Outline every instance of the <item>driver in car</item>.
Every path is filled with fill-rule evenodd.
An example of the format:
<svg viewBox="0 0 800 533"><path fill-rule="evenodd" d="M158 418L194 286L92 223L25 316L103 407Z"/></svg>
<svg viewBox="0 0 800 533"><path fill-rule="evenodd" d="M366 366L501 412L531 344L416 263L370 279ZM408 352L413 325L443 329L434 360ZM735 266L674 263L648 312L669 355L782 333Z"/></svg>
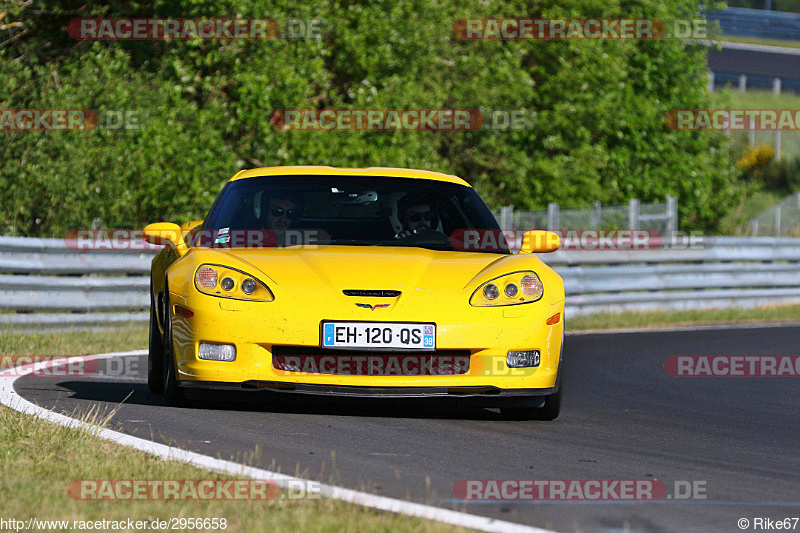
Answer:
<svg viewBox="0 0 800 533"><path fill-rule="evenodd" d="M421 231L435 229L434 222L436 219L436 214L430 202L423 197L409 194L402 198L398 203L398 208L399 218L405 229L394 237L397 239L402 239L408 237Z"/></svg>
<svg viewBox="0 0 800 533"><path fill-rule="evenodd" d="M302 203L300 198L290 194L279 193L272 196L266 207L266 211L262 226L263 229L270 230L263 234L263 245L268 247L277 246L281 247L296 244L301 244L301 236L299 232L294 230L300 217L302 209Z"/></svg>

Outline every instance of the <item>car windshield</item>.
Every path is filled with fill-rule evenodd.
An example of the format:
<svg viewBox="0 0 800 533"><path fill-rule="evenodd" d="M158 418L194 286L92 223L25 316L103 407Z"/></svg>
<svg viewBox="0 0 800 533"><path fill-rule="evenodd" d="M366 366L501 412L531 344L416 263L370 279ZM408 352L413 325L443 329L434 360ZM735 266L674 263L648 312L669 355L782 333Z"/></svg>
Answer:
<svg viewBox="0 0 800 533"><path fill-rule="evenodd" d="M193 241L196 246L229 247L287 246L300 245L407 246L439 250L464 250L460 243L464 232L487 231L497 234L499 227L489 208L472 188L455 183L415 178L310 175L306 176L271 176L250 178L229 182L214 203L202 228ZM511 253L504 241L481 251L493 253Z"/></svg>

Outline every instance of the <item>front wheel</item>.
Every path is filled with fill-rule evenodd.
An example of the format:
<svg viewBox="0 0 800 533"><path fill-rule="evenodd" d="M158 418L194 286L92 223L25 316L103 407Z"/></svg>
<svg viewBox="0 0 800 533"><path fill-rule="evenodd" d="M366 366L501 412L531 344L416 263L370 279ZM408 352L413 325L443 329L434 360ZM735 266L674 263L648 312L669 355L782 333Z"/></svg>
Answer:
<svg viewBox="0 0 800 533"><path fill-rule="evenodd" d="M513 420L554 420L559 416L561 404L562 391L560 388L558 392L546 397L544 406L540 408L533 408L517 407L501 408L501 413L506 419Z"/></svg>
<svg viewBox="0 0 800 533"><path fill-rule="evenodd" d="M169 294L167 286L164 293L165 305L164 343L163 348L163 391L167 405L174 407L186 406L186 400L184 391L178 385L174 357L171 318L171 305L169 301Z"/></svg>
<svg viewBox="0 0 800 533"><path fill-rule="evenodd" d="M506 407L499 409L504 418L511 420L554 420L559 416L563 391L563 365L559 372L557 381L558 391L545 397L545 402L543 406L538 408L522 407Z"/></svg>
<svg viewBox="0 0 800 533"><path fill-rule="evenodd" d="M164 380L163 371L163 341L158 326L152 280L152 277L150 283L150 318L147 380L149 389L152 393L157 394L163 393Z"/></svg>

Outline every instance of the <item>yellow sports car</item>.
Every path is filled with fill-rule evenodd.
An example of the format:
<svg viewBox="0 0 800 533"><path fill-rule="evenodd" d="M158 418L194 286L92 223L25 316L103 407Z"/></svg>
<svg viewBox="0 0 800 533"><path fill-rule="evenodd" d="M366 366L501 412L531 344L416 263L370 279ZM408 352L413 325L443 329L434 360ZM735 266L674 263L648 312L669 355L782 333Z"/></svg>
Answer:
<svg viewBox="0 0 800 533"><path fill-rule="evenodd" d="M418 170L387 168L353 169L295 165L241 171L227 182L203 222L149 224L144 231L147 242L166 246L152 261L148 385L153 392L164 394L169 405L187 405L202 395L204 389L271 391L276 393L361 397L442 397L500 410L504 415L517 418L554 419L560 412L565 295L562 278L532 253L555 251L561 245L557 234L533 230L522 235L519 252L514 254L488 207L468 184L456 176Z"/></svg>

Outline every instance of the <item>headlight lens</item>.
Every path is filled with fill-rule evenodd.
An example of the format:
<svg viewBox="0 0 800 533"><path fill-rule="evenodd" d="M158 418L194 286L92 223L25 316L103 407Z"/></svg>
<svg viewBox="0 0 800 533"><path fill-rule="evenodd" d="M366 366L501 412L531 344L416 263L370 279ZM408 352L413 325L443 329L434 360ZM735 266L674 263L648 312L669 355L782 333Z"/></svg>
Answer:
<svg viewBox="0 0 800 533"><path fill-rule="evenodd" d="M518 286L513 283L508 283L505 288L505 295L512 298L516 296L518 292Z"/></svg>
<svg viewBox="0 0 800 533"><path fill-rule="evenodd" d="M496 285L490 283L485 286L483 291L484 297L488 300L495 300L499 295L499 290Z"/></svg>
<svg viewBox="0 0 800 533"><path fill-rule="evenodd" d="M205 264L199 267L195 276L195 285L198 291L210 295L224 298L254 301L269 302L274 300L274 296L266 285L250 274L231 268L219 265ZM217 280L221 278L221 283L217 284Z"/></svg>
<svg viewBox="0 0 800 533"><path fill-rule="evenodd" d="M256 282L251 278L246 278L242 283L242 291L246 294L250 295L256 290L257 286Z"/></svg>
<svg viewBox="0 0 800 533"><path fill-rule="evenodd" d="M474 306L502 306L529 303L542 299L543 294L543 286L537 274L531 271L523 271L510 273L485 282L475 291L470 299L470 304ZM503 287L502 295L497 287Z"/></svg>

